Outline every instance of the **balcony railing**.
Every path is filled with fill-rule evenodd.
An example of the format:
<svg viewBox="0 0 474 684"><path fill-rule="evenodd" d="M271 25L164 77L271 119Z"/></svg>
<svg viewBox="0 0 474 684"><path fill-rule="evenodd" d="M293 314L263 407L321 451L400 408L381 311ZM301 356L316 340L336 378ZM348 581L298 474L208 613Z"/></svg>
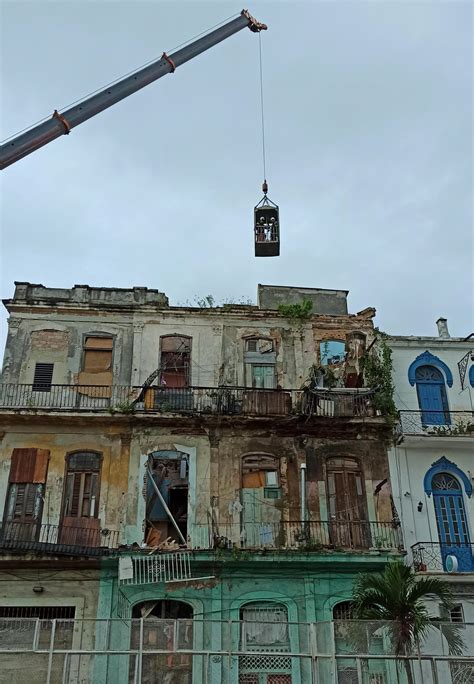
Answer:
<svg viewBox="0 0 474 684"><path fill-rule="evenodd" d="M433 542L419 542L411 547L413 556L413 563L416 570L420 572L469 572L474 573L474 544L469 542L460 543L444 544Z"/></svg>
<svg viewBox="0 0 474 684"><path fill-rule="evenodd" d="M49 524L39 524L27 522L4 522L0 527L0 552L11 551L22 551L74 555L106 555L118 547L119 537L118 531L106 529L89 529L82 527L61 526Z"/></svg>
<svg viewBox="0 0 474 684"><path fill-rule="evenodd" d="M401 410L399 413L399 421L397 429L398 436L408 435L457 436L465 437L474 436L474 411L423 411Z"/></svg>
<svg viewBox="0 0 474 684"><path fill-rule="evenodd" d="M325 549L345 549L362 550L375 549L384 550L401 549L403 545L401 529L396 522L363 521L343 521L337 520L329 521L313 520L304 522L298 521L231 523L213 527L196 524L191 526L190 533L193 548L210 549L214 548L231 549L235 547L246 549L292 549L304 551L317 551Z"/></svg>
<svg viewBox="0 0 474 684"><path fill-rule="evenodd" d="M239 387L191 387L181 388L149 387L144 390L139 387L119 386L67 385L38 385L15 384L0 384L0 409L71 411L100 411L114 413L152 413L242 415L249 416L298 415L332 417L370 417L376 414L373 405L373 391L353 389L315 390L310 393L302 390L274 390Z"/></svg>

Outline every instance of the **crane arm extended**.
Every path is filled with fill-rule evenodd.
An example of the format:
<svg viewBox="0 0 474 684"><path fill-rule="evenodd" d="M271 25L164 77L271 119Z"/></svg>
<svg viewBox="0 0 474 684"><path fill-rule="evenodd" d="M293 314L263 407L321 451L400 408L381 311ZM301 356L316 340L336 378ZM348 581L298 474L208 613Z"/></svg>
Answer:
<svg viewBox="0 0 474 684"><path fill-rule="evenodd" d="M71 129L165 75L174 72L176 68L246 27L256 33L268 27L254 19L247 10L242 10L240 16L168 56L165 52L160 59L66 110L60 114L55 110L53 117L10 140L0 147L0 169L3 169L64 134L68 134Z"/></svg>

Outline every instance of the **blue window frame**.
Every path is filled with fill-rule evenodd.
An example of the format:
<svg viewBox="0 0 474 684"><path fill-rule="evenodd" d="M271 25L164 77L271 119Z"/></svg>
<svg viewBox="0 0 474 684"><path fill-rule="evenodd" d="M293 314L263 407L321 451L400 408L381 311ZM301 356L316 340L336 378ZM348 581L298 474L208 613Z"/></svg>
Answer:
<svg viewBox="0 0 474 684"><path fill-rule="evenodd" d="M421 417L423 425L449 425L451 421L450 417L444 377L439 369L431 365L421 365L416 368L415 373L415 381L419 406L422 413Z"/></svg>
<svg viewBox="0 0 474 684"><path fill-rule="evenodd" d="M442 558L444 568L446 569L446 559L448 555L455 556L458 562L458 572L469 572L474 568L468 527L461 485L457 479L451 474L446 472L440 472L433 476L431 483Z"/></svg>

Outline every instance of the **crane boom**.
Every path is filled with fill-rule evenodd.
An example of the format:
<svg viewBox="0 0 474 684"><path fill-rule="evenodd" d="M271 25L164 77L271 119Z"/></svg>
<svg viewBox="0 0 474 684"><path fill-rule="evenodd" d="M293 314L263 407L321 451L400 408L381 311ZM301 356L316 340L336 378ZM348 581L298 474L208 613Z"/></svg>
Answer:
<svg viewBox="0 0 474 684"><path fill-rule="evenodd" d="M246 27L255 32L267 29L266 25L259 22L252 17L247 10L242 10L241 15L170 55L163 54L162 58L145 67L66 110L60 114L55 110L52 118L13 138L0 147L0 169L3 169L64 134L68 134L71 129L165 75L173 72L176 68Z"/></svg>

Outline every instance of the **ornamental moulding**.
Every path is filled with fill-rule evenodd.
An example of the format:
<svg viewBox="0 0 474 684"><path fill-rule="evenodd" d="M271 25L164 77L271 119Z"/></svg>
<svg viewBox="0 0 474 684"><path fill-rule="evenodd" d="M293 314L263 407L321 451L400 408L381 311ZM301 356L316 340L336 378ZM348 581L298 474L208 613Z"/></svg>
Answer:
<svg viewBox="0 0 474 684"><path fill-rule="evenodd" d="M463 483L467 496L470 498L472 494L472 485L470 480L466 474L454 463L450 461L444 456L437 461L435 461L425 475L424 480L424 489L429 498L432 493L432 480L435 475L444 472L450 472L457 476Z"/></svg>
<svg viewBox="0 0 474 684"><path fill-rule="evenodd" d="M449 387L452 387L453 383L453 376L448 366L440 359L427 350L420 355L410 364L408 371L408 377L410 385L414 387L416 380L415 374L418 368L425 365L431 365L436 367L442 371L446 377L446 381Z"/></svg>

